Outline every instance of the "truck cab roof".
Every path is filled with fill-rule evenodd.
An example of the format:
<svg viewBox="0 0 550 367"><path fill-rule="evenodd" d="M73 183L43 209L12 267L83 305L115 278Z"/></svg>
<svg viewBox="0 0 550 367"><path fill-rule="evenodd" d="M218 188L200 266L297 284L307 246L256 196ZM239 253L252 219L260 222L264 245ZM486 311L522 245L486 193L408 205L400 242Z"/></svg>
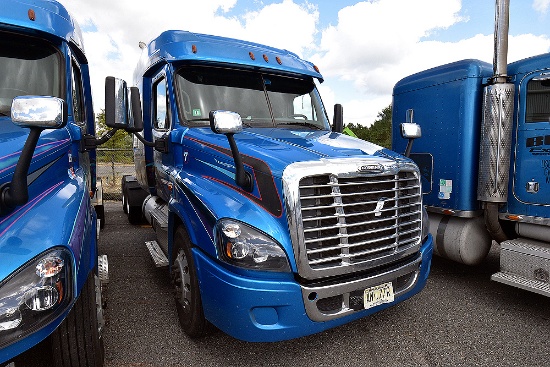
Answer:
<svg viewBox="0 0 550 367"><path fill-rule="evenodd" d="M322 82L323 78L317 67L311 63L300 58L292 52L255 43L224 37L201 34L178 30L170 30L162 33L148 44L136 69L133 80L138 80L150 70L155 70L154 66L163 62L188 62L204 64L230 65L257 70L268 70L283 74L304 75L316 78Z"/></svg>

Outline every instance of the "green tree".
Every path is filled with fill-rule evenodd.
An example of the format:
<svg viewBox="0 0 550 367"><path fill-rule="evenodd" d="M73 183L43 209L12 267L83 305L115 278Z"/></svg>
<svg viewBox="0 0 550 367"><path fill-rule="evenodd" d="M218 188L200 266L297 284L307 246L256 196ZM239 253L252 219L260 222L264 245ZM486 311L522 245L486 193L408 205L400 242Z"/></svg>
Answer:
<svg viewBox="0 0 550 367"><path fill-rule="evenodd" d="M359 124L350 123L345 126L353 131L358 138L377 144L386 148L391 149L391 138L392 134L391 130L392 110L392 105L390 104L377 114L377 118L373 124L369 127Z"/></svg>
<svg viewBox="0 0 550 367"><path fill-rule="evenodd" d="M120 128L111 139L102 145L101 144L100 148L120 149L132 149L132 136ZM101 112L96 115L96 137L99 138L110 130L105 123L105 110L102 108Z"/></svg>

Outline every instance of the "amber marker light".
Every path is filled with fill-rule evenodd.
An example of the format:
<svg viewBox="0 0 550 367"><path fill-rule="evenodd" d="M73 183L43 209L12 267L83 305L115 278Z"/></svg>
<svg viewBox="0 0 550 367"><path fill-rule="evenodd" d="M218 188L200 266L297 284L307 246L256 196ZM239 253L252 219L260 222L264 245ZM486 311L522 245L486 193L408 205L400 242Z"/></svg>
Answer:
<svg viewBox="0 0 550 367"><path fill-rule="evenodd" d="M448 215L454 215L455 213L454 211L449 209L446 209L442 211L443 214Z"/></svg>
<svg viewBox="0 0 550 367"><path fill-rule="evenodd" d="M277 55L276 60L279 65L282 65L282 59L281 61L280 56L279 58Z"/></svg>
<svg viewBox="0 0 550 367"><path fill-rule="evenodd" d="M263 59L267 62L269 62L269 59L267 55L265 54L263 54Z"/></svg>
<svg viewBox="0 0 550 367"><path fill-rule="evenodd" d="M31 21L35 21L36 17L35 15L35 11L33 9L29 9L28 12L28 17Z"/></svg>
<svg viewBox="0 0 550 367"><path fill-rule="evenodd" d="M506 218L513 221L518 221L522 220L522 217L518 215L506 215Z"/></svg>
<svg viewBox="0 0 550 367"><path fill-rule="evenodd" d="M255 60L255 55L251 52L249 52L249 57L253 60Z"/></svg>
<svg viewBox="0 0 550 367"><path fill-rule="evenodd" d="M319 68L315 65L313 67L316 72L320 73L320 72Z"/></svg>
<svg viewBox="0 0 550 367"><path fill-rule="evenodd" d="M195 55L197 52L197 46L193 44L192 47L192 51Z"/></svg>

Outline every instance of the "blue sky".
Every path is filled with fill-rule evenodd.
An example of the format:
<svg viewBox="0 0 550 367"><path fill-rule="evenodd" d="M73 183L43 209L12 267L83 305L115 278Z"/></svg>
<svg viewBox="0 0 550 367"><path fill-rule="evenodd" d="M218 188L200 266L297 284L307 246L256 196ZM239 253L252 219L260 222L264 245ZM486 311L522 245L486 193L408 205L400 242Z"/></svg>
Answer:
<svg viewBox="0 0 550 367"><path fill-rule="evenodd" d="M60 0L77 19L83 30L84 41L90 64L96 113L103 107L103 82L106 75L114 75L132 82L132 73L140 54L138 41L148 42L166 29L179 29L244 39L290 50L318 65L326 81L319 87L327 110L331 112L333 103L342 103L344 107L344 121L368 125L373 123L378 113L390 104L393 85L407 75L441 64L468 58L475 58L492 63L495 0L368 0L364 1L344 0L154 0L155 8L149 0ZM550 51L549 0L510 0L510 41L508 61L512 61Z"/></svg>

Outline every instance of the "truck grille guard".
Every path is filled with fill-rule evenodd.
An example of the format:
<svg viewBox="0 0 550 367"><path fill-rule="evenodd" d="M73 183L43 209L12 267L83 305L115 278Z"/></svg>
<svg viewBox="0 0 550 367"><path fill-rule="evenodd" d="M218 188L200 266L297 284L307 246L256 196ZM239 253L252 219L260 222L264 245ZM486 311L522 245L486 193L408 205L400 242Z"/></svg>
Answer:
<svg viewBox="0 0 550 367"><path fill-rule="evenodd" d="M418 168L410 163L398 163L383 159L328 159L315 162L301 162L290 165L283 174L287 214L299 276L311 280L354 273L393 265L418 252L421 245L422 221L422 198Z"/></svg>

